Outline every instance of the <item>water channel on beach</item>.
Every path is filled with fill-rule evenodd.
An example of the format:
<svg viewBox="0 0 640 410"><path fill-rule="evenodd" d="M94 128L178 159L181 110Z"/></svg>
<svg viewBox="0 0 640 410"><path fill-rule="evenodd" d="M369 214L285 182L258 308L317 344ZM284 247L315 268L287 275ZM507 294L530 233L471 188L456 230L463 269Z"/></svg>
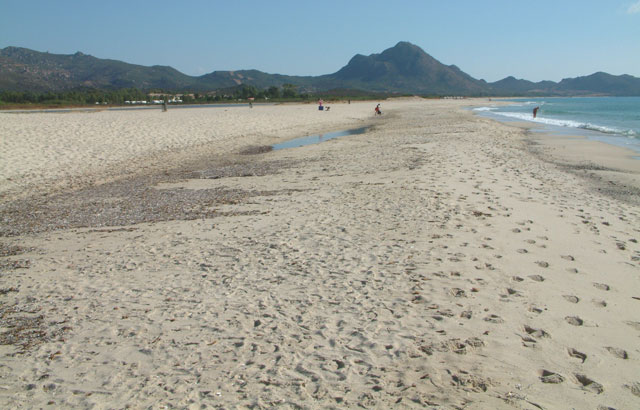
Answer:
<svg viewBox="0 0 640 410"><path fill-rule="evenodd" d="M361 134L365 133L368 129L368 127L360 127L360 128L345 130L307 136L294 139L277 144L272 145L272 150L277 150L300 147L320 143L329 140L345 136Z"/></svg>

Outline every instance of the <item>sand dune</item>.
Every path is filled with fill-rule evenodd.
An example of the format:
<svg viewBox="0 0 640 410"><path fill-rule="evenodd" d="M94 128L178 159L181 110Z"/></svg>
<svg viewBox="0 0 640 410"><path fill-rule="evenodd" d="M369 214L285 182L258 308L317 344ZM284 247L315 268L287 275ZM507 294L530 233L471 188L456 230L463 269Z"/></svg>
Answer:
<svg viewBox="0 0 640 410"><path fill-rule="evenodd" d="M640 232L640 207L603 189L587 174L559 165L560 157L540 157L523 130L479 118L461 108L475 102L406 100L383 103L384 116L373 119L371 103L341 104L324 113L311 106L277 106L219 112L194 109L166 113L138 112L13 116L1 131L19 133L0 151L12 161L3 165L3 229L1 268L0 402L3 407L188 408L214 407L231 408L412 408L627 409L640 407ZM293 149L240 155L247 147L264 145L325 129L353 128L370 124L369 132ZM35 194L37 185L52 185L46 202ZM57 194L53 187L70 187L66 178L77 179L76 190ZM37 138L50 120L52 145Z"/></svg>

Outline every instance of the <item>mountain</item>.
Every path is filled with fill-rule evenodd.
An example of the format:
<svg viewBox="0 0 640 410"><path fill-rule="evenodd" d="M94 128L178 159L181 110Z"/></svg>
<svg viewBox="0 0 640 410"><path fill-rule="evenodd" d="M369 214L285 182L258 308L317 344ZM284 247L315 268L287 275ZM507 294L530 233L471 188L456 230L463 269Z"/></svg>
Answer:
<svg viewBox="0 0 640 410"><path fill-rule="evenodd" d="M559 96L602 95L625 96L640 96L640 79L629 75L624 75L616 76L602 72L598 72L588 76L564 79L557 83L550 81L543 81L536 83L511 77L492 83L488 84L493 95L536 95Z"/></svg>
<svg viewBox="0 0 640 410"><path fill-rule="evenodd" d="M475 79L454 65L444 65L417 46L407 42L401 42L379 54L356 55L342 68L335 73L319 76L292 76L265 73L257 70L216 71L200 76L189 76L167 66L142 66L109 59L100 59L80 52L70 55L53 54L15 47L0 48L0 91L61 91L85 88L109 89L134 88L145 90L188 91L204 92L234 87L244 84L261 89L292 84L307 92L339 90L341 94L350 90L368 92L431 95L499 96L550 95L566 96L579 95L640 95L640 78L627 75L616 76L600 72L589 76L564 79L558 83L551 81L532 82L511 77L491 83Z"/></svg>
<svg viewBox="0 0 640 410"><path fill-rule="evenodd" d="M216 71L196 78L200 85L200 89L208 91L217 89L233 87L243 84L250 85L260 89L267 88L273 86L280 87L287 83L302 86L311 86L314 77L309 77L291 76L276 74L269 74L256 70L240 70L238 71Z"/></svg>
<svg viewBox="0 0 640 410"><path fill-rule="evenodd" d="M616 76L602 72L598 72L591 75L561 80L557 87L558 90L574 93L587 94L594 94L594 93L606 95L629 96L640 96L640 79L629 75L624 75Z"/></svg>
<svg viewBox="0 0 640 410"><path fill-rule="evenodd" d="M485 94L488 90L486 84L471 77L455 66L448 66L444 65L426 53L419 47L407 42L399 42L396 46L388 49L379 54L373 54L369 56L357 55L352 58L347 65L335 73L325 77L333 80L341 86L376 91L399 92L421 94L441 94L478 95Z"/></svg>
<svg viewBox="0 0 640 410"><path fill-rule="evenodd" d="M192 77L186 75L168 66L156 66L148 67L125 63L117 60L101 59L78 52L72 55L61 55L39 52L23 48L9 47L0 50L0 90L30 91L54 91L65 90L83 87L96 88L124 88L133 87L143 89L153 88L180 89L197 86L197 81Z"/></svg>
<svg viewBox="0 0 640 410"><path fill-rule="evenodd" d="M553 95L557 92L552 91L557 85L557 83L550 81L543 81L536 83L527 80L517 79L512 76L509 76L504 79L488 84L491 90L491 95Z"/></svg>

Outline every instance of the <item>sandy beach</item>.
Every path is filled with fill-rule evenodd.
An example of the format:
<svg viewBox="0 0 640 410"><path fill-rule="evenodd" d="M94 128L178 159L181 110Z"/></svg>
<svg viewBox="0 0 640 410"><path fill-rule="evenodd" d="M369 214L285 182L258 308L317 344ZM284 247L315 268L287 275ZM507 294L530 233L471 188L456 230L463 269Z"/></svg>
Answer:
<svg viewBox="0 0 640 410"><path fill-rule="evenodd" d="M313 104L244 107L17 114L0 113L0 408L247 408L640 409L640 162L623 149L577 138L545 136L476 116L465 108L486 101L400 99L382 102L383 116L373 117L374 103L331 104L330 112L319 112ZM369 131L298 148L270 151L264 147L298 137L365 126Z"/></svg>

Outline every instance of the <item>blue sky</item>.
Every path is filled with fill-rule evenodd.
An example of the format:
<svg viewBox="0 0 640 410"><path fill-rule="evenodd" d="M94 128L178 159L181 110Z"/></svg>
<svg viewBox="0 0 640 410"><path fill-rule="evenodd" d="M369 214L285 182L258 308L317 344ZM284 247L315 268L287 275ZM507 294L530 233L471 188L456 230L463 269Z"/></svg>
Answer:
<svg viewBox="0 0 640 410"><path fill-rule="evenodd" d="M515 0L397 1L323 0L314 2L301 0L242 1L88 0L0 0L0 48L16 46L62 54L70 54L79 51L101 58L109 58L142 65L169 65L189 75L199 75L216 70L257 69L265 72L293 75L317 75L333 73L343 66L356 54L379 53L401 41L408 41L419 46L444 64L454 64L475 78L496 81L509 75L534 81L553 80L591 74L597 71L640 76L640 0L548 0L521 1Z"/></svg>

